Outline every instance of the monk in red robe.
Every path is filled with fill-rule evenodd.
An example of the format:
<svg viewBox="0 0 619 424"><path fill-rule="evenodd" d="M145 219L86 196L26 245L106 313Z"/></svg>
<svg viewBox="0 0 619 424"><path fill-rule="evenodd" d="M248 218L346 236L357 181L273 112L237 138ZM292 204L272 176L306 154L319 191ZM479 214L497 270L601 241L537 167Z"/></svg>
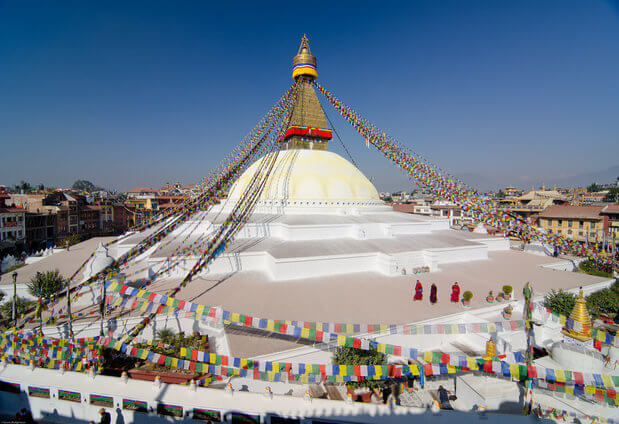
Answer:
<svg viewBox="0 0 619 424"><path fill-rule="evenodd" d="M415 286L415 289L414 300L422 300L423 295L422 294L423 292L423 288L419 280L417 280L417 282Z"/></svg>
<svg viewBox="0 0 619 424"><path fill-rule="evenodd" d="M459 302L460 288L457 281L456 281L452 287L451 302Z"/></svg>

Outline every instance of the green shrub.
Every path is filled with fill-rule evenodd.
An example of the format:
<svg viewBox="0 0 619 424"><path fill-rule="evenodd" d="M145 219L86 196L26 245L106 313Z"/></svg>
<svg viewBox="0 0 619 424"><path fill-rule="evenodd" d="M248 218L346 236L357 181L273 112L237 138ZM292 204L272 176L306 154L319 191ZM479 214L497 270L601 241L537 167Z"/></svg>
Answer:
<svg viewBox="0 0 619 424"><path fill-rule="evenodd" d="M502 289L505 294L511 294L513 290L512 286L508 285L504 285Z"/></svg>
<svg viewBox="0 0 619 424"><path fill-rule="evenodd" d="M473 297L473 293L470 291L465 291L463 294L464 301L465 300L470 301Z"/></svg>
<svg viewBox="0 0 619 424"><path fill-rule="evenodd" d="M40 296L45 299L49 299L58 292L65 287L65 280L58 270L56 270L43 273L37 273L27 284L28 290L31 295L38 298Z"/></svg>
<svg viewBox="0 0 619 424"><path fill-rule="evenodd" d="M613 288L618 283L615 283L612 288L604 289L595 292L586 297L586 302L589 313L595 318L599 317L601 315L609 315L614 317L619 311L619 294Z"/></svg>
<svg viewBox="0 0 619 424"><path fill-rule="evenodd" d="M549 309L553 312L564 315L569 316L575 304L576 295L566 292L562 290L556 291L553 288L552 292L547 294L544 299L543 306Z"/></svg>
<svg viewBox="0 0 619 424"><path fill-rule="evenodd" d="M386 356L371 348L368 350L364 350L346 347L338 347L333 356L333 363L336 365L384 365L388 362ZM368 380L360 382L348 383L350 388L367 387L371 389L376 388L383 388L387 385L385 380Z"/></svg>
<svg viewBox="0 0 619 424"><path fill-rule="evenodd" d="M30 301L20 297L17 297L15 304L16 304L16 311L18 319L19 315L23 313L34 305L35 301ZM0 314L3 320L11 319L12 315L12 307L13 301L11 296L11 299L0 306Z"/></svg>
<svg viewBox="0 0 619 424"><path fill-rule="evenodd" d="M599 264L592 260L586 260L580 263L579 268L580 272L583 272L587 274L596 276L605 277L611 278L613 276L612 271L612 265L604 265L601 269Z"/></svg>

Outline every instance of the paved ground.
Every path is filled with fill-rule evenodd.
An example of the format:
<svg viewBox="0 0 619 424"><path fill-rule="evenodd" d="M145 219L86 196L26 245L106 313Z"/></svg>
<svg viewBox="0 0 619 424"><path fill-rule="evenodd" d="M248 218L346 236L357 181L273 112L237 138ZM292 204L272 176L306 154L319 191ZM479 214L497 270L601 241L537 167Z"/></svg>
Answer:
<svg viewBox="0 0 619 424"><path fill-rule="evenodd" d="M511 250L489 253L489 260L441 265L441 271L428 274L389 277L376 273L362 273L322 278L281 281L272 281L264 274L257 272L243 272L230 275L195 279L179 294L179 298L213 306L218 305L232 311L266 318L334 322L377 323L411 323L463 311L461 304L452 304L449 299L452 283L458 280L462 292L469 290L473 292L472 309L487 306L485 298L489 290L499 292L504 284L511 284L517 298L528 280L539 294L554 289L569 289L604 281L604 279L583 274L550 270L539 265L557 262L557 259ZM91 240L72 247L70 252L62 252L19 270L20 281L26 281L38 271L57 268L65 275L70 275L88 256L104 238ZM249 334L231 330L229 337L232 354L242 356L255 356L301 346L295 342L261 334ZM148 288L153 291L162 292L178 284L179 279L157 281ZM412 300L413 287L418 278L424 286L424 300L417 303ZM429 303L429 290L432 282L438 285L438 302L433 305Z"/></svg>
<svg viewBox="0 0 619 424"><path fill-rule="evenodd" d="M58 269L63 276L70 277L75 271L94 251L100 243L104 244L116 238L114 237L96 237L70 247L70 251L63 251L44 258L37 262L20 268L17 271L18 275L17 284L26 283L38 272L43 272ZM11 273L2 274L1 285L12 284Z"/></svg>
<svg viewBox="0 0 619 424"><path fill-rule="evenodd" d="M443 265L440 272L415 276L388 277L375 273L368 273L312 279L305 279L273 282L264 275L256 272L244 272L225 277L196 279L179 294L179 298L209 305L220 305L229 310L266 318L334 322L377 323L410 323L460 312L464 308L460 305L449 302L452 282L458 281L462 292L469 290L473 292L472 308L487 306L485 298L489 290L500 291L503 285L508 284L514 288L514 293L517 298L528 280L532 283L536 292L541 293L560 288L569 289L601 282L605 279L584 274L551 270L540 266L558 260L515 251L489 252L489 260ZM230 334L231 351L236 355L252 356L299 346L292 343L262 337ZM424 286L424 300L417 303L412 300L413 286L418 278ZM167 280L151 285L151 291L162 291L175 285L176 281ZM432 282L438 285L438 302L432 306L429 301L429 289Z"/></svg>

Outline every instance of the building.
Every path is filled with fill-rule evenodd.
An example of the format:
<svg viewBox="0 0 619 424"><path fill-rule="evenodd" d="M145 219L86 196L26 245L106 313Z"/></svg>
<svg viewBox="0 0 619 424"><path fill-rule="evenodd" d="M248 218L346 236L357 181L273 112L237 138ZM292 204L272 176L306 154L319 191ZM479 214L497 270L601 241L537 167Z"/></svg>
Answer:
<svg viewBox="0 0 619 424"><path fill-rule="evenodd" d="M590 192L589 192L581 194L580 198L582 203L587 204L592 204L599 203L603 202L609 192L608 190L604 190L606 191Z"/></svg>
<svg viewBox="0 0 619 424"><path fill-rule="evenodd" d="M531 191L518 197L500 199L499 202L505 210L521 216L526 219L535 219L538 214L548 207L554 205L561 205L568 204L569 199L557 191L556 188L552 190L546 190L544 185L541 190L537 190L533 187Z"/></svg>
<svg viewBox="0 0 619 424"><path fill-rule="evenodd" d="M44 248L52 246L55 244L57 236L57 214L51 211L38 213L26 212L25 217L26 238L27 246L30 251L37 251Z"/></svg>
<svg viewBox="0 0 619 424"><path fill-rule="evenodd" d="M129 198L152 198L156 197L160 192L149 187L136 187L123 193Z"/></svg>
<svg viewBox="0 0 619 424"><path fill-rule="evenodd" d="M130 198L125 201L125 205L130 209L133 210L134 218L135 225L139 225L149 220L156 215L159 211L159 202L156 196L151 197L136 197Z"/></svg>
<svg viewBox="0 0 619 424"><path fill-rule="evenodd" d="M26 231L25 230L25 211L23 208L8 206L5 202L11 198L5 189L0 192L0 250L11 249L19 245L23 245L25 242Z"/></svg>
<svg viewBox="0 0 619 424"><path fill-rule="evenodd" d="M598 243L604 241L604 218L601 214L603 207L599 206L590 206L554 205L547 208L539 214L538 223L539 226L554 234L560 235L577 241Z"/></svg>
<svg viewBox="0 0 619 424"><path fill-rule="evenodd" d="M506 187L502 190L506 197L516 197L522 195L522 190L518 189L517 188L512 186L507 186L509 187Z"/></svg>
<svg viewBox="0 0 619 424"><path fill-rule="evenodd" d="M606 243L614 243L615 245L619 245L619 204L611 204L603 207L600 213L604 218L604 231L606 234Z"/></svg>

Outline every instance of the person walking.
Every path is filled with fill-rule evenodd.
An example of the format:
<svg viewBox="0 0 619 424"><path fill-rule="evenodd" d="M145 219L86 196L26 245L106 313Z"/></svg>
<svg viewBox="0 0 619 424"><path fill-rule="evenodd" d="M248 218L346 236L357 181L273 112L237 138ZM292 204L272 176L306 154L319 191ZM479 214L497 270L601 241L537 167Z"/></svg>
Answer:
<svg viewBox="0 0 619 424"><path fill-rule="evenodd" d="M111 424L111 415L103 408L102 407L99 411L100 417L100 424Z"/></svg>
<svg viewBox="0 0 619 424"><path fill-rule="evenodd" d="M417 301L421 301L423 297L423 289L422 285L418 279L417 282L415 286L414 295L414 300Z"/></svg>
<svg viewBox="0 0 619 424"><path fill-rule="evenodd" d="M436 284L433 283L431 286L430 300L431 304L435 304L437 301L437 288Z"/></svg>
<svg viewBox="0 0 619 424"><path fill-rule="evenodd" d="M459 303L460 288L457 282L456 281L452 287L451 302L457 303L458 301Z"/></svg>

